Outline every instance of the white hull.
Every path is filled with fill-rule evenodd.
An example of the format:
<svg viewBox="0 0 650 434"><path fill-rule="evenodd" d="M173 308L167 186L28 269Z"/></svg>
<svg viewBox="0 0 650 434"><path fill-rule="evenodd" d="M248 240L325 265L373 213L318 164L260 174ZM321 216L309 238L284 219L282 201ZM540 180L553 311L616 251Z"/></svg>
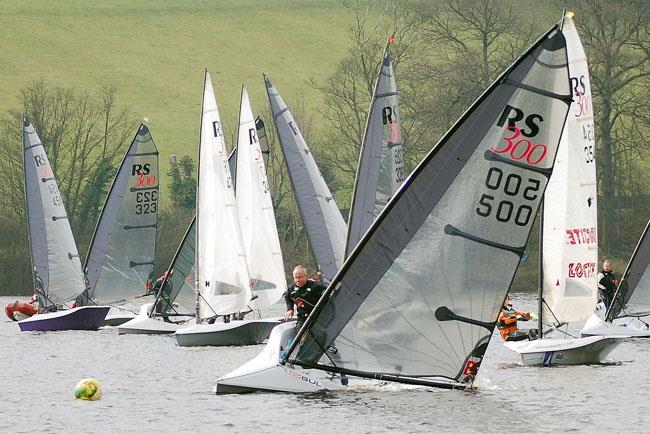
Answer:
<svg viewBox="0 0 650 434"><path fill-rule="evenodd" d="M587 319L585 325L581 331L581 336L591 336L595 335L610 336L616 336L625 335L638 338L643 337L650 337L650 330L647 325L635 318L623 318L615 319L613 323L607 322L594 313L591 317Z"/></svg>
<svg viewBox="0 0 650 434"><path fill-rule="evenodd" d="M137 316L134 313L128 310L112 306L104 320L103 326L118 326L127 322L131 320Z"/></svg>
<svg viewBox="0 0 650 434"><path fill-rule="evenodd" d="M341 384L339 376L334 376L323 371L286 366L279 363L281 352L288 347L289 343L295 336L295 322L288 322L279 325L274 328L264 349L259 355L245 364L217 380L215 390L216 394L242 393L258 391L271 391L301 393L317 392L323 390L337 390L347 387Z"/></svg>
<svg viewBox="0 0 650 434"><path fill-rule="evenodd" d="M602 363L606 361L609 355L627 336L618 336L614 337L594 336L581 338L561 339L541 339L529 341L504 342L505 347L520 354L523 366L548 366L594 364Z"/></svg>
<svg viewBox="0 0 650 434"><path fill-rule="evenodd" d="M259 320L232 320L228 323L218 322L211 324L197 324L180 329L175 334L179 346L238 346L259 344L268 338L273 328L280 323L280 319L261 319Z"/></svg>
<svg viewBox="0 0 650 434"><path fill-rule="evenodd" d="M129 321L117 327L118 335L127 334L171 334L176 332L180 327L184 326L183 321L167 322L161 319L155 317L153 318L149 316L150 310L153 304L149 303L142 306L138 315ZM189 321L192 317L187 316L185 321Z"/></svg>

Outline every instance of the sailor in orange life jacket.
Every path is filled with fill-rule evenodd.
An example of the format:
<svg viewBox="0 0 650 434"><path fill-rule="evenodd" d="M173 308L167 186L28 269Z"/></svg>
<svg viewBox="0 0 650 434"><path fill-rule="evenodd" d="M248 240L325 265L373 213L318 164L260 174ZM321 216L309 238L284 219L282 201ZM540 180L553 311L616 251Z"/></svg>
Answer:
<svg viewBox="0 0 650 434"><path fill-rule="evenodd" d="M502 337L506 341L515 341L527 339L530 339L529 331L522 331L518 330L517 321L527 321L531 319L531 314L518 311L513 309L512 305L509 301L509 296L506 296L501 311L497 320L497 325Z"/></svg>

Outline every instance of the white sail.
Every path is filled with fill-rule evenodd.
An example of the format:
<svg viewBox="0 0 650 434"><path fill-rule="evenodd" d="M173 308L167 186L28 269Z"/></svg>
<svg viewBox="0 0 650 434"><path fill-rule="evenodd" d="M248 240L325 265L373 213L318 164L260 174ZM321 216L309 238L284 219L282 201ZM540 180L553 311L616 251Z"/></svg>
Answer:
<svg viewBox="0 0 650 434"><path fill-rule="evenodd" d="M218 314L229 314L242 310L250 300L251 296L246 258L240 231L232 179L228 163L228 157L217 105L209 73L206 71L205 79L199 157L198 201L197 205L198 223L198 273L200 300L198 320Z"/></svg>
<svg viewBox="0 0 650 434"><path fill-rule="evenodd" d="M593 110L587 60L573 20L568 17L564 19L563 33L566 39L573 100L558 150L554 171L545 194L544 205L543 250L543 277L544 299L552 311L545 314L545 321L552 322L556 319L561 322L580 321L590 316L596 303L597 291L598 244L597 229L597 196Z"/></svg>
<svg viewBox="0 0 650 434"><path fill-rule="evenodd" d="M23 124L25 190L29 235L33 269L37 287L42 285L41 302L43 306L60 304L71 300L82 293L85 288L81 265L76 245L54 173L39 137L28 118L25 118Z"/></svg>
<svg viewBox="0 0 650 434"><path fill-rule="evenodd" d="M254 308L266 307L278 301L286 289L286 281L284 273L284 266L269 187L262 153L257 135L255 122L246 88L242 88L237 154L237 190L236 194L237 210L247 259L252 292L258 297L249 305Z"/></svg>

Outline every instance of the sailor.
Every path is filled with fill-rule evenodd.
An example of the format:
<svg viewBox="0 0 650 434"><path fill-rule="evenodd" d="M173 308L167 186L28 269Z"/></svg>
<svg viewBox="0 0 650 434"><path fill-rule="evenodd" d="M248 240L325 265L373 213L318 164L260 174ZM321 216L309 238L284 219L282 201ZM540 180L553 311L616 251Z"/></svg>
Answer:
<svg viewBox="0 0 650 434"><path fill-rule="evenodd" d="M285 294L285 299L287 310L285 317L285 321L294 317L294 304L296 308L297 318L296 329L299 329L305 321L324 292L325 288L321 283L308 278L305 267L301 265L297 265L292 272L294 284L289 286ZM321 273L316 273L319 278Z"/></svg>
<svg viewBox="0 0 650 434"><path fill-rule="evenodd" d="M607 259L603 263L603 270L600 271L598 275L599 300L605 304L605 308L607 308L611 305L618 283L612 270L611 261Z"/></svg>
<svg viewBox="0 0 650 434"><path fill-rule="evenodd" d="M516 341L535 338L531 332L536 330L524 331L518 330L517 321L527 321L531 319L531 314L522 312L515 310L509 300L509 296L507 294L497 321L497 327L499 330L504 341Z"/></svg>
<svg viewBox="0 0 650 434"><path fill-rule="evenodd" d="M167 270L156 280L152 287L152 292L156 297L162 288L161 298L156 305L156 313L161 314L163 313L163 308L167 308L170 303L170 295L172 291L172 287L169 270ZM163 318L165 322L169 322L169 320L165 315Z"/></svg>

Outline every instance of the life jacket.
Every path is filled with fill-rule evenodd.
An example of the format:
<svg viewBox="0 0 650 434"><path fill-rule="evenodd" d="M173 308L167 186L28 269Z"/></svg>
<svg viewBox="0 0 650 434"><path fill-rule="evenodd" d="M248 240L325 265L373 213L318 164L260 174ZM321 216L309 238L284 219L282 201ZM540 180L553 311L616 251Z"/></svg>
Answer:
<svg viewBox="0 0 650 434"><path fill-rule="evenodd" d="M526 320L530 319L530 314L521 312L513 309L509 310L505 309L502 309L497 320L497 327L503 339L506 340L509 334L513 332L518 330L517 322L520 320Z"/></svg>

